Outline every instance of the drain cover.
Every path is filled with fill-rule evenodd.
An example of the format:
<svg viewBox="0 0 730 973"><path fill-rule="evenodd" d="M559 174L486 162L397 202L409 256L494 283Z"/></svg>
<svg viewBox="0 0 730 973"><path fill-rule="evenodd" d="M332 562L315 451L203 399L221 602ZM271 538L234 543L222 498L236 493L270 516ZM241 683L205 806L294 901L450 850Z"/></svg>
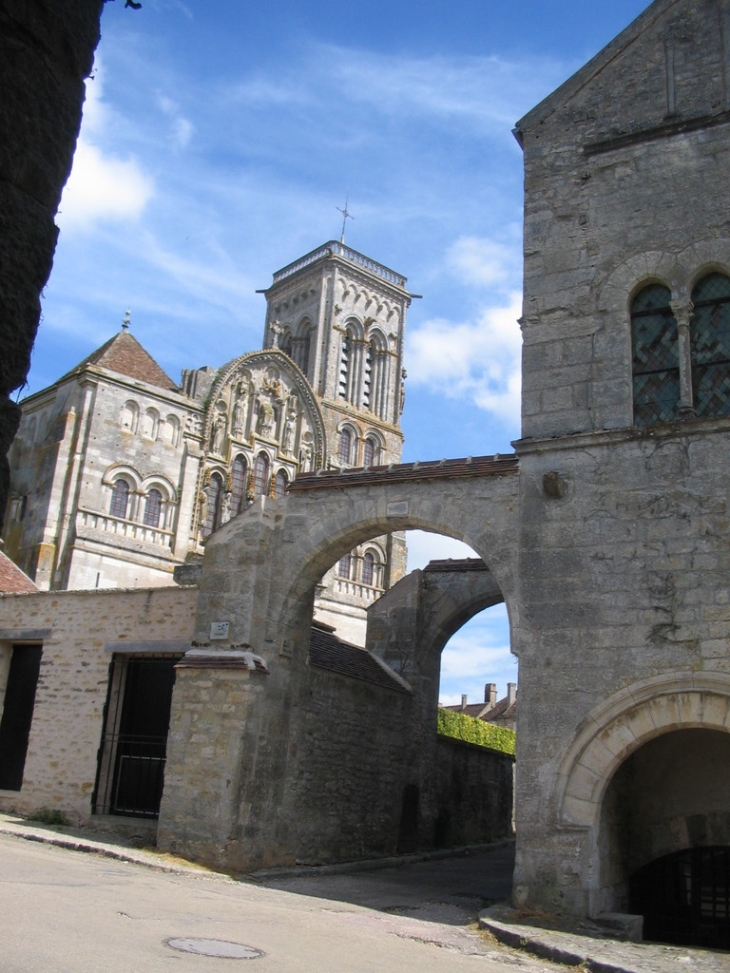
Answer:
<svg viewBox="0 0 730 973"><path fill-rule="evenodd" d="M265 955L262 951L250 946L232 942L209 939L187 938L172 938L167 940L167 945L174 949L185 952L217 958L250 959L261 957Z"/></svg>

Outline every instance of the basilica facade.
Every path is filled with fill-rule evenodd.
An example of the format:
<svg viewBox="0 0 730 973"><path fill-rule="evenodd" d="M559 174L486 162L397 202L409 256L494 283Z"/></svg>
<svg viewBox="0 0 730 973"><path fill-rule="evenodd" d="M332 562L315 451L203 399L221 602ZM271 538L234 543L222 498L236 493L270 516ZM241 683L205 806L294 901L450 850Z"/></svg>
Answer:
<svg viewBox="0 0 730 973"><path fill-rule="evenodd" d="M171 584L175 568L200 558L210 535L260 496L281 498L298 472L386 465L400 460L402 450L403 344L406 314L410 301L406 278L334 240L278 271L264 295L267 303L263 349L242 355L222 366L184 370L178 386L134 338L127 315L121 331L54 384L24 401L22 425L11 455L11 492L5 523L5 551L43 590L152 587ZM318 591L318 618L335 626L343 637L363 642L365 608L405 572L405 547L402 535L374 539L341 558L327 573Z"/></svg>

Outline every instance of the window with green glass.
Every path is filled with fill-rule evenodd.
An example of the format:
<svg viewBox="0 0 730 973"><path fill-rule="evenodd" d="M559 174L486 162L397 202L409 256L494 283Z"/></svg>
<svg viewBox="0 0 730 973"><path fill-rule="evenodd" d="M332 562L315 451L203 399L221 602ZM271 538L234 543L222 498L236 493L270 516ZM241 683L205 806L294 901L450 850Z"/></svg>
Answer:
<svg viewBox="0 0 730 973"><path fill-rule="evenodd" d="M638 427L675 419L680 394L677 324L670 305L671 295L669 288L659 284L653 284L641 290L632 303L631 312L633 351L633 378L634 422Z"/></svg>
<svg viewBox="0 0 730 973"><path fill-rule="evenodd" d="M694 409L697 416L705 417L730 415L730 278L716 271L699 280L692 293L693 312L690 326Z"/></svg>

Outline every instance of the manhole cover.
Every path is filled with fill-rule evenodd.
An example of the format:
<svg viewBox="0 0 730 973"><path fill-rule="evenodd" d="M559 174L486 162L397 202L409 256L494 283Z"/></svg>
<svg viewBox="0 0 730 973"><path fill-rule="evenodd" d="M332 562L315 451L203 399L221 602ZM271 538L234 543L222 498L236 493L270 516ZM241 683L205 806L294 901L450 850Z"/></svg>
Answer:
<svg viewBox="0 0 730 973"><path fill-rule="evenodd" d="M173 938L167 940L167 945L174 949L184 952L218 958L247 959L254 959L265 955L262 951L250 946L232 942L209 939L187 938Z"/></svg>

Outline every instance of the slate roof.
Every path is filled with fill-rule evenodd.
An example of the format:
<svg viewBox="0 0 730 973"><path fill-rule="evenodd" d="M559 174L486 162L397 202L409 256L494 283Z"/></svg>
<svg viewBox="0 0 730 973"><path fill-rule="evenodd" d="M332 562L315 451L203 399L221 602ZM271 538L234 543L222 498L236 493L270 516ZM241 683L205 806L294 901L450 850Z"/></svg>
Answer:
<svg viewBox="0 0 730 973"><path fill-rule="evenodd" d="M481 558L471 558L455 559L449 558L447 559L433 559L423 569L424 573L460 573L478 571L488 571L487 566Z"/></svg>
<svg viewBox="0 0 730 973"><path fill-rule="evenodd" d="M446 705L445 709L489 722L494 722L498 720L516 720L517 701L516 697L510 704L508 695L490 707L488 703L483 702L468 704L464 708L459 704Z"/></svg>
<svg viewBox="0 0 730 973"><path fill-rule="evenodd" d="M408 690L385 665L364 649L341 640L326 626L320 626L313 624L310 637L309 656L309 665L387 689L402 693L409 694Z"/></svg>
<svg viewBox="0 0 730 973"><path fill-rule="evenodd" d="M39 590L32 580L0 550L0 593L10 594L21 593L33 593Z"/></svg>
<svg viewBox="0 0 730 973"><path fill-rule="evenodd" d="M163 389L174 391L178 389L177 385L160 367L128 330L122 330L115 335L66 374L61 381L91 365L95 365Z"/></svg>
<svg viewBox="0 0 730 973"><path fill-rule="evenodd" d="M514 474L518 472L518 460L516 454L501 456L497 454L493 456L471 457L456 459L384 465L365 468L359 467L346 470L323 470L312 473L298 474L289 486L290 492L347 486L390 483L455 477Z"/></svg>

